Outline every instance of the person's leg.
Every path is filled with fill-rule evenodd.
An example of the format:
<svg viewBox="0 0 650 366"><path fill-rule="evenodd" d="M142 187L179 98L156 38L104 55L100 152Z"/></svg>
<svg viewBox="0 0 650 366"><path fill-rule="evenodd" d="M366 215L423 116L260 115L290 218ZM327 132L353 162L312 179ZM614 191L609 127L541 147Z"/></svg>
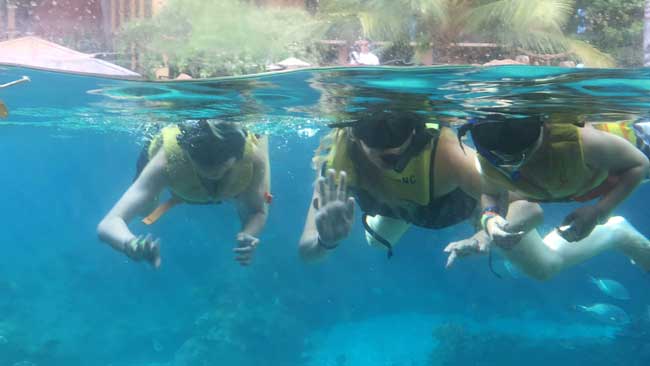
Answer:
<svg viewBox="0 0 650 366"><path fill-rule="evenodd" d="M406 232L409 228L410 224L402 220L378 215L367 217L367 222L371 229L389 242L394 246L397 244L400 239ZM387 249L384 245L378 241L366 230L365 235L368 245L378 248Z"/></svg>
<svg viewBox="0 0 650 366"><path fill-rule="evenodd" d="M625 239L620 242L617 248L627 256L628 256L633 263L639 266L646 272L650 272L650 240L633 227L625 218L620 216L611 218L606 225L615 225L619 230L623 232Z"/></svg>
<svg viewBox="0 0 650 366"><path fill-rule="evenodd" d="M615 249L620 250L627 255L645 270L650 270L650 242L634 228L623 217L612 217L603 225L598 225L588 237L576 243L569 243L559 236L555 230L542 239L538 232L534 229L528 232L514 248L502 251L503 255L525 273L531 277L541 280L547 280L567 268L591 258L607 250ZM530 223L531 211L538 210L538 205L521 201L511 204L507 217L514 227L523 223Z"/></svg>

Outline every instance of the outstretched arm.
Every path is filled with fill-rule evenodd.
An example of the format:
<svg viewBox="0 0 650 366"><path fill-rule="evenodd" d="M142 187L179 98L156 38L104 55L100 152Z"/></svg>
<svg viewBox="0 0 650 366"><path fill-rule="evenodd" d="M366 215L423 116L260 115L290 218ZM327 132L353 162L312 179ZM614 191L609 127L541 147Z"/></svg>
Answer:
<svg viewBox="0 0 650 366"><path fill-rule="evenodd" d="M270 168L268 152L268 137L261 137L254 163L254 174L249 189L240 195L236 201L238 211L242 225L241 232L256 237L261 232L266 222L268 212L267 205L267 201L270 196Z"/></svg>
<svg viewBox="0 0 650 366"><path fill-rule="evenodd" d="M339 242L349 236L354 220L354 198L348 196L347 189L347 178L345 172L340 171L338 185L335 180L336 172L330 169L327 173L327 178L321 176L317 179L302 235L299 244L299 252L302 259L306 261L312 261L323 258L327 255L327 252L337 247Z"/></svg>
<svg viewBox="0 0 650 366"><path fill-rule="evenodd" d="M132 252L132 250L139 249L128 246L137 237L128 229L128 224L136 215L141 214L160 193L166 184L166 179L164 173L164 168L166 161L165 156L161 149L145 167L139 176L127 190L115 205L102 220L97 227L97 232L100 239L109 244L116 250L123 252L133 258L137 253ZM150 246L157 243L150 240L145 240ZM156 249L152 247L148 249Z"/></svg>
<svg viewBox="0 0 650 366"><path fill-rule="evenodd" d="M582 128L579 133L582 140L584 159L587 165L594 168L607 171L610 178L617 180L611 190L604 194L596 205L585 205L575 210L566 217L562 224L560 235L565 239L572 242L585 238L595 227L598 223L602 223L622 201L630 195L648 173L648 159L633 145L624 139L595 129L587 128Z"/></svg>
<svg viewBox="0 0 650 366"><path fill-rule="evenodd" d="M628 197L647 175L650 168L648 158L632 144L622 138L599 130L588 128L581 128L580 132L583 143L584 155L585 160L588 165L597 168L608 170L611 176L619 177L615 187L602 197L596 206L600 212L602 218L609 216L614 209L624 200Z"/></svg>
<svg viewBox="0 0 650 366"><path fill-rule="evenodd" d="M232 250L236 255L236 259L241 265L245 266L250 264L255 250L259 242L258 236L266 224L268 213L268 204L271 198L270 191L270 168L268 152L268 137L261 137L254 163L254 174L249 188L237 198L236 204L242 227L241 231L236 235L237 247Z"/></svg>

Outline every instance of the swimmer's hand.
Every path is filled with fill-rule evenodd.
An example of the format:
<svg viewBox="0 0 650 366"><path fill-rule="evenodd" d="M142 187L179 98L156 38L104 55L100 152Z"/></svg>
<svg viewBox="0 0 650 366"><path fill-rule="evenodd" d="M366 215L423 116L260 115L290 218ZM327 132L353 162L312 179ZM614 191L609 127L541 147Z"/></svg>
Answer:
<svg viewBox="0 0 650 366"><path fill-rule="evenodd" d="M237 255L235 259L243 266L247 266L251 263L254 252L260 241L259 239L249 234L242 232L237 234L236 240L237 242L237 247L232 250Z"/></svg>
<svg viewBox="0 0 650 366"><path fill-rule="evenodd" d="M450 268L458 258L465 257L476 254L485 254L489 249L490 239L485 231L481 230L470 238L450 243L450 244L445 247L444 252L449 254L448 259L446 264L446 268Z"/></svg>
<svg viewBox="0 0 650 366"><path fill-rule="evenodd" d="M159 268L161 263L160 252L160 239L154 239L149 233L145 236L139 236L128 241L124 246L124 253L130 258L135 261L140 261L144 260L150 263L155 269Z"/></svg>
<svg viewBox="0 0 650 366"><path fill-rule="evenodd" d="M581 207L575 210L566 217L562 223L561 230L558 230L559 235L569 242L575 242L583 239L588 236L599 223L600 223L602 215L601 211L595 206L591 205Z"/></svg>
<svg viewBox="0 0 650 366"><path fill-rule="evenodd" d="M318 233L319 240L319 244L324 246L328 249L334 248L338 242L347 237L351 231L354 219L354 209L355 203L353 197L348 196L347 187L347 177L345 172L341 171L339 174L339 181L337 185L336 180L336 172L331 168L327 173L327 178L321 177L317 180L319 197L314 200L313 205L316 210L315 217L315 222Z"/></svg>
<svg viewBox="0 0 650 366"><path fill-rule="evenodd" d="M485 230L494 243L500 247L507 250L518 244L525 233L524 231L512 231L510 224L504 217L498 215L489 219L486 223Z"/></svg>

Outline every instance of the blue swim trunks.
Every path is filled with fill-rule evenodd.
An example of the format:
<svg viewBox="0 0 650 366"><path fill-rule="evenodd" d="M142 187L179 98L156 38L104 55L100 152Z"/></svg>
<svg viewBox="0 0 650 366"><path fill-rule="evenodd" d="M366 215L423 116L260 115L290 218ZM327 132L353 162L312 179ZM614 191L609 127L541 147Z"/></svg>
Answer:
<svg viewBox="0 0 650 366"><path fill-rule="evenodd" d="M646 156L650 161L650 121L645 121L641 122L636 122L632 125L635 132L637 139L637 146Z"/></svg>

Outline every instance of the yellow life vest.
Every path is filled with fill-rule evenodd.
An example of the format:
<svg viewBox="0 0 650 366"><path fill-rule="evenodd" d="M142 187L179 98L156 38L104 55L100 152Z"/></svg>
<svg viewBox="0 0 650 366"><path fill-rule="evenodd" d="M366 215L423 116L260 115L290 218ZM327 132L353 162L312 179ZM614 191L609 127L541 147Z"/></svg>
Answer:
<svg viewBox="0 0 650 366"><path fill-rule="evenodd" d="M543 202L562 201L567 201L586 194L601 185L608 178L608 171L589 167L585 162L579 128L572 124L561 124L547 124L544 129L544 139L541 146L525 164L520 171L520 177L514 180L495 167L483 157L478 157L481 173L491 181L511 191L518 193L531 200Z"/></svg>
<svg viewBox="0 0 650 366"><path fill-rule="evenodd" d="M150 160L162 147L165 152L167 163L165 168L170 188L174 195L187 203L209 203L218 202L222 200L236 197L247 189L252 181L253 173L253 153L258 141L255 135L251 133L247 134L243 158L236 163L222 180L218 182L217 187L214 191L210 191L203 183L196 171L194 166L186 153L177 142L177 138L181 132L177 124L163 128L152 141L149 147L148 154Z"/></svg>
<svg viewBox="0 0 650 366"><path fill-rule="evenodd" d="M397 172L393 170L382 170L379 177L367 177L358 172L351 155L348 133L344 128L332 132L334 141L326 161L327 168L346 172L349 186L363 188L395 202L408 202L420 205L427 205L431 199L431 185L430 176L431 158L434 141L433 140L424 148L420 154L412 158L402 172Z"/></svg>
<svg viewBox="0 0 650 366"><path fill-rule="evenodd" d="M346 172L348 177L348 185L355 194L359 205L364 212L371 215L379 214L383 216L401 219L421 227L440 228L451 226L463 221L470 216L477 202L459 189L444 196L434 198L432 160L434 156L439 132L436 124L427 124L427 130L435 135L417 155L411 158L402 172L384 169L375 169L363 170L364 164L358 164L360 153L352 143L346 129L335 130L325 139L331 139L332 142L322 168Z"/></svg>

